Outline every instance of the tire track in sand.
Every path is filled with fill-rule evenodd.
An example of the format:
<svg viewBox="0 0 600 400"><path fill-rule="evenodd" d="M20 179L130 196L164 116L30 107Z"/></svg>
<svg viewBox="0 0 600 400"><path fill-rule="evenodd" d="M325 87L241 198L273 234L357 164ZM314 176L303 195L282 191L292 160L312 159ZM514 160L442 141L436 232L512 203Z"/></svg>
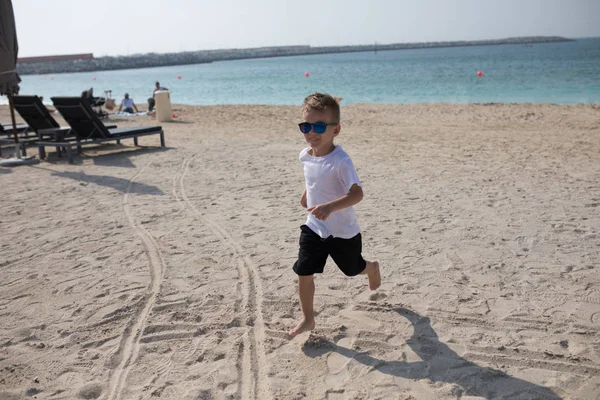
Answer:
<svg viewBox="0 0 600 400"><path fill-rule="evenodd" d="M237 266L242 286L242 308L248 312L248 318L242 322L242 327L247 328L247 334L243 335L242 350L242 360L241 365L242 369L241 390L242 398L259 399L270 399L267 376L268 369L265 348L265 327L262 310L264 296L257 267L239 244L217 223L204 215L187 197L184 180L194 156L193 156L183 162L183 171L179 180L179 192L184 202L195 215L206 224L218 239L227 245L238 259Z"/></svg>
<svg viewBox="0 0 600 400"><path fill-rule="evenodd" d="M141 239L145 248L145 252L148 257L150 265L150 282L147 289L145 303L138 314L133 319L133 324L124 331L119 351L122 353L120 363L113 373L110 382L108 400L119 399L128 374L138 355L140 346L140 340L149 314L160 290L162 282L164 269L164 263L158 246L154 238L143 228L137 223L131 211L129 199L129 194L136 178L143 173L143 171L152 163L148 163L134 176L129 181L122 202L124 212L126 215L129 223L135 232Z"/></svg>

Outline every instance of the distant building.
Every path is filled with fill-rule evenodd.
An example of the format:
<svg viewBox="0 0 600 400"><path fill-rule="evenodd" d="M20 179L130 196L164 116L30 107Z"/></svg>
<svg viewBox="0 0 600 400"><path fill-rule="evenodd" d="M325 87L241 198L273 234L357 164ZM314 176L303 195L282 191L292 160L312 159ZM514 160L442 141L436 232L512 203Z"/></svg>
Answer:
<svg viewBox="0 0 600 400"><path fill-rule="evenodd" d="M17 63L30 63L41 62L64 61L92 60L94 59L93 53L88 53L84 54L59 55L46 56L28 57L18 58Z"/></svg>

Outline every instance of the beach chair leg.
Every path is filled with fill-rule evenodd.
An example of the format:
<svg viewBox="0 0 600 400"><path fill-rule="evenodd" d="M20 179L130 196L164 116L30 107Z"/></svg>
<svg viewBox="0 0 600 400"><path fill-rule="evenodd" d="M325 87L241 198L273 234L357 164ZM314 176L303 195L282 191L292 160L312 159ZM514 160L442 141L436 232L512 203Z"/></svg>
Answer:
<svg viewBox="0 0 600 400"><path fill-rule="evenodd" d="M43 146L38 146L38 152L40 159L44 159L46 158L45 147Z"/></svg>
<svg viewBox="0 0 600 400"><path fill-rule="evenodd" d="M161 147L165 147L164 133L162 131L160 134Z"/></svg>
<svg viewBox="0 0 600 400"><path fill-rule="evenodd" d="M134 144L137 148L138 144L138 138L136 137L133 138L134 142Z"/></svg>
<svg viewBox="0 0 600 400"><path fill-rule="evenodd" d="M72 147L70 146L66 146L66 150L68 159L68 163L70 164L74 164L73 155Z"/></svg>
<svg viewBox="0 0 600 400"><path fill-rule="evenodd" d="M62 148L59 146L56 147L56 152L59 158L62 156Z"/></svg>
<svg viewBox="0 0 600 400"><path fill-rule="evenodd" d="M25 143L20 143L19 146L21 147L21 151L23 156L27 156L26 151L26 147Z"/></svg>
<svg viewBox="0 0 600 400"><path fill-rule="evenodd" d="M117 139L116 142L119 146L121 144L120 139Z"/></svg>

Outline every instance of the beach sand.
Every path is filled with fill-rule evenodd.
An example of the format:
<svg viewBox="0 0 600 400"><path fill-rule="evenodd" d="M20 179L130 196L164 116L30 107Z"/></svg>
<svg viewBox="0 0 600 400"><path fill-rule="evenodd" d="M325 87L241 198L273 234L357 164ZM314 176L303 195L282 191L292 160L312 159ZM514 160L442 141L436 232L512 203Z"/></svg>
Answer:
<svg viewBox="0 0 600 400"><path fill-rule="evenodd" d="M600 391L600 107L592 105L435 105L352 105L342 108L343 129L337 141L352 157L364 187L364 200L355 207L363 235L364 256L381 261L383 284L377 292L368 290L366 276L346 278L329 259L324 275L316 277L316 329L291 340L286 334L301 316L292 266L297 256L299 229L306 215L299 203L304 183L298 156L305 143L295 124L301 119L300 107L261 106L173 107L178 119L164 125L167 149L161 149L158 136L140 138L141 148L134 148L131 140L89 149L71 165L53 153L39 165L0 169L2 187L0 225L0 399L382 399L599 399ZM105 121L123 126L156 124L150 117L118 117ZM0 107L0 121L10 122L7 106Z"/></svg>

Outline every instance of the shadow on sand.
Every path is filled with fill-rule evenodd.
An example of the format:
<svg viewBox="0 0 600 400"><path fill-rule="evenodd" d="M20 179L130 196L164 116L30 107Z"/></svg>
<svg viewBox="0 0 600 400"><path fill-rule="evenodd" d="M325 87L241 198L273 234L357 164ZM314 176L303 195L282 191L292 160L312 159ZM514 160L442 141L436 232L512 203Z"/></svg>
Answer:
<svg viewBox="0 0 600 400"><path fill-rule="evenodd" d="M175 149L171 147L149 147L137 146L139 147L125 149L121 151L97 155L90 156L92 159L95 165L102 166L113 166L125 168L134 168L136 167L130 159L129 157L136 156L142 154L148 154Z"/></svg>
<svg viewBox="0 0 600 400"><path fill-rule="evenodd" d="M512 377L504 372L490 368L480 366L461 357L444 343L440 342L437 334L430 324L430 319L404 308L394 308L393 310L406 319L413 325L413 336L407 340L408 346L423 360L418 362L394 361L388 361L375 358L368 355L336 344L328 340L322 340L319 347L303 346L302 350L308 357L319 357L327 353L336 352L349 359L353 359L384 374L411 379L426 379L436 382L443 382L455 384L461 387L462 391L458 397L465 396L478 396L486 399L507 398L555 400L562 398L549 389L521 379Z"/></svg>
<svg viewBox="0 0 600 400"><path fill-rule="evenodd" d="M164 122L161 123L166 124L180 124L185 125L190 124L194 124L197 122L191 121L185 121L174 119L173 120Z"/></svg>
<svg viewBox="0 0 600 400"><path fill-rule="evenodd" d="M81 182L91 183L112 188L117 191L124 193L127 191L127 187L130 181L126 179L103 175L91 175L84 172L72 172L67 171L63 172L52 172L52 176L62 177L72 179ZM129 193L133 193L151 195L165 195L158 187L138 182L134 182Z"/></svg>
<svg viewBox="0 0 600 400"><path fill-rule="evenodd" d="M114 166L126 168L135 168L135 166L129 158L137 155L171 150L176 148L171 147L139 146L135 147L131 147L118 144L107 143L87 148L83 146L83 153L75 155L73 160L75 165L81 165L84 159L91 158L95 165L106 166ZM59 157L54 151L50 150L47 154L45 161L50 164L61 163L66 163L67 159L66 156ZM90 151L94 152L101 151L110 151L109 153L89 155L85 153Z"/></svg>

